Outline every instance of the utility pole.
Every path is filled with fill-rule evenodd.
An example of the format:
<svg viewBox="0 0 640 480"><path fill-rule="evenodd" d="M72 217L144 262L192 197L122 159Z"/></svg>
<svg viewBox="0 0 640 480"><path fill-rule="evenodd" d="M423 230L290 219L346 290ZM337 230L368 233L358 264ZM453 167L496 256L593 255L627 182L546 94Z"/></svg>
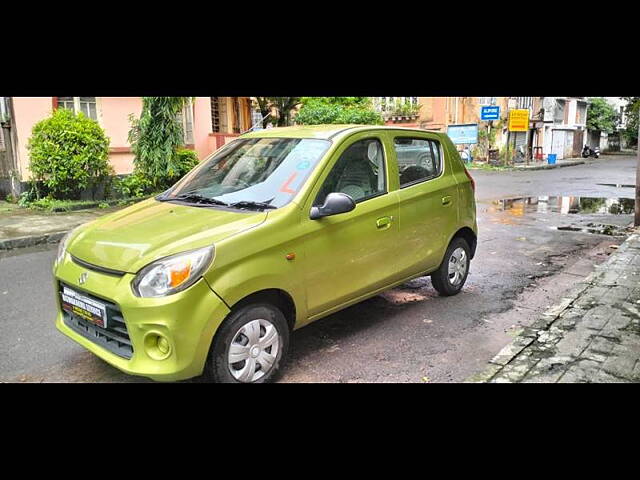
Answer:
<svg viewBox="0 0 640 480"><path fill-rule="evenodd" d="M640 121L639 123L639 137L637 155L636 185L635 192L635 215L634 224L636 227L640 226Z"/></svg>

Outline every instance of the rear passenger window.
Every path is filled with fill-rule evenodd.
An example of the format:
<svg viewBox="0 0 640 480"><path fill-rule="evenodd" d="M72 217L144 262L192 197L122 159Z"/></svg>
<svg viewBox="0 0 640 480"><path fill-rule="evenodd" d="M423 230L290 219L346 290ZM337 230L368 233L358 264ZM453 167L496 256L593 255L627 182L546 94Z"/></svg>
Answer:
<svg viewBox="0 0 640 480"><path fill-rule="evenodd" d="M394 140L394 146L398 162L399 175L401 188L407 186L437 177L442 173L442 167L441 152L439 142L432 140L404 137L396 137Z"/></svg>

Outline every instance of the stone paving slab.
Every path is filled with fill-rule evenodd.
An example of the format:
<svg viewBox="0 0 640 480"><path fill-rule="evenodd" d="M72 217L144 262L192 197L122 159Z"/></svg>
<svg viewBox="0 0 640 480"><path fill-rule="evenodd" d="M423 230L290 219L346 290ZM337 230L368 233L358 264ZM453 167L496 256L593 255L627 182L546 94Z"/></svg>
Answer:
<svg viewBox="0 0 640 480"><path fill-rule="evenodd" d="M466 382L487 383L619 383L640 382L640 230L636 230L607 261L569 291L558 304L551 307L529 326L523 328L521 332L492 359L485 370L469 378Z"/></svg>

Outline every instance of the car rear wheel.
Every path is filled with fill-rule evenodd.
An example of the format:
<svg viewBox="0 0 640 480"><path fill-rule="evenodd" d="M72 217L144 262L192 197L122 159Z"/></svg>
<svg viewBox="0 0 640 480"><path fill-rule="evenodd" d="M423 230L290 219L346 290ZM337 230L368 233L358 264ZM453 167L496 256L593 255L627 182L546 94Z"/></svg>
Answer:
<svg viewBox="0 0 640 480"><path fill-rule="evenodd" d="M286 319L279 309L269 304L252 304L244 307L233 313L222 325L214 338L205 369L205 376L208 380L225 383L263 383L271 381L278 375L280 366L287 353L289 340L289 330Z"/></svg>
<svg viewBox="0 0 640 480"><path fill-rule="evenodd" d="M452 240L448 247L441 265L431 276L433 286L441 296L451 296L457 294L463 287L466 281L468 275L470 262L470 248L466 241L461 236Z"/></svg>

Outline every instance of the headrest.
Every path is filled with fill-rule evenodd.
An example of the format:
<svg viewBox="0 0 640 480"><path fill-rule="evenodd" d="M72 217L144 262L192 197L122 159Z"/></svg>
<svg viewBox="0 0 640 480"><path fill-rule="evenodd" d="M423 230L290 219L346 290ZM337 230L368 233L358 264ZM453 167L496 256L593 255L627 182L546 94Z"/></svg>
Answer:
<svg viewBox="0 0 640 480"><path fill-rule="evenodd" d="M373 163L376 163L377 161L378 156L379 152L379 146L377 142L373 141L368 144L367 156L369 160Z"/></svg>

